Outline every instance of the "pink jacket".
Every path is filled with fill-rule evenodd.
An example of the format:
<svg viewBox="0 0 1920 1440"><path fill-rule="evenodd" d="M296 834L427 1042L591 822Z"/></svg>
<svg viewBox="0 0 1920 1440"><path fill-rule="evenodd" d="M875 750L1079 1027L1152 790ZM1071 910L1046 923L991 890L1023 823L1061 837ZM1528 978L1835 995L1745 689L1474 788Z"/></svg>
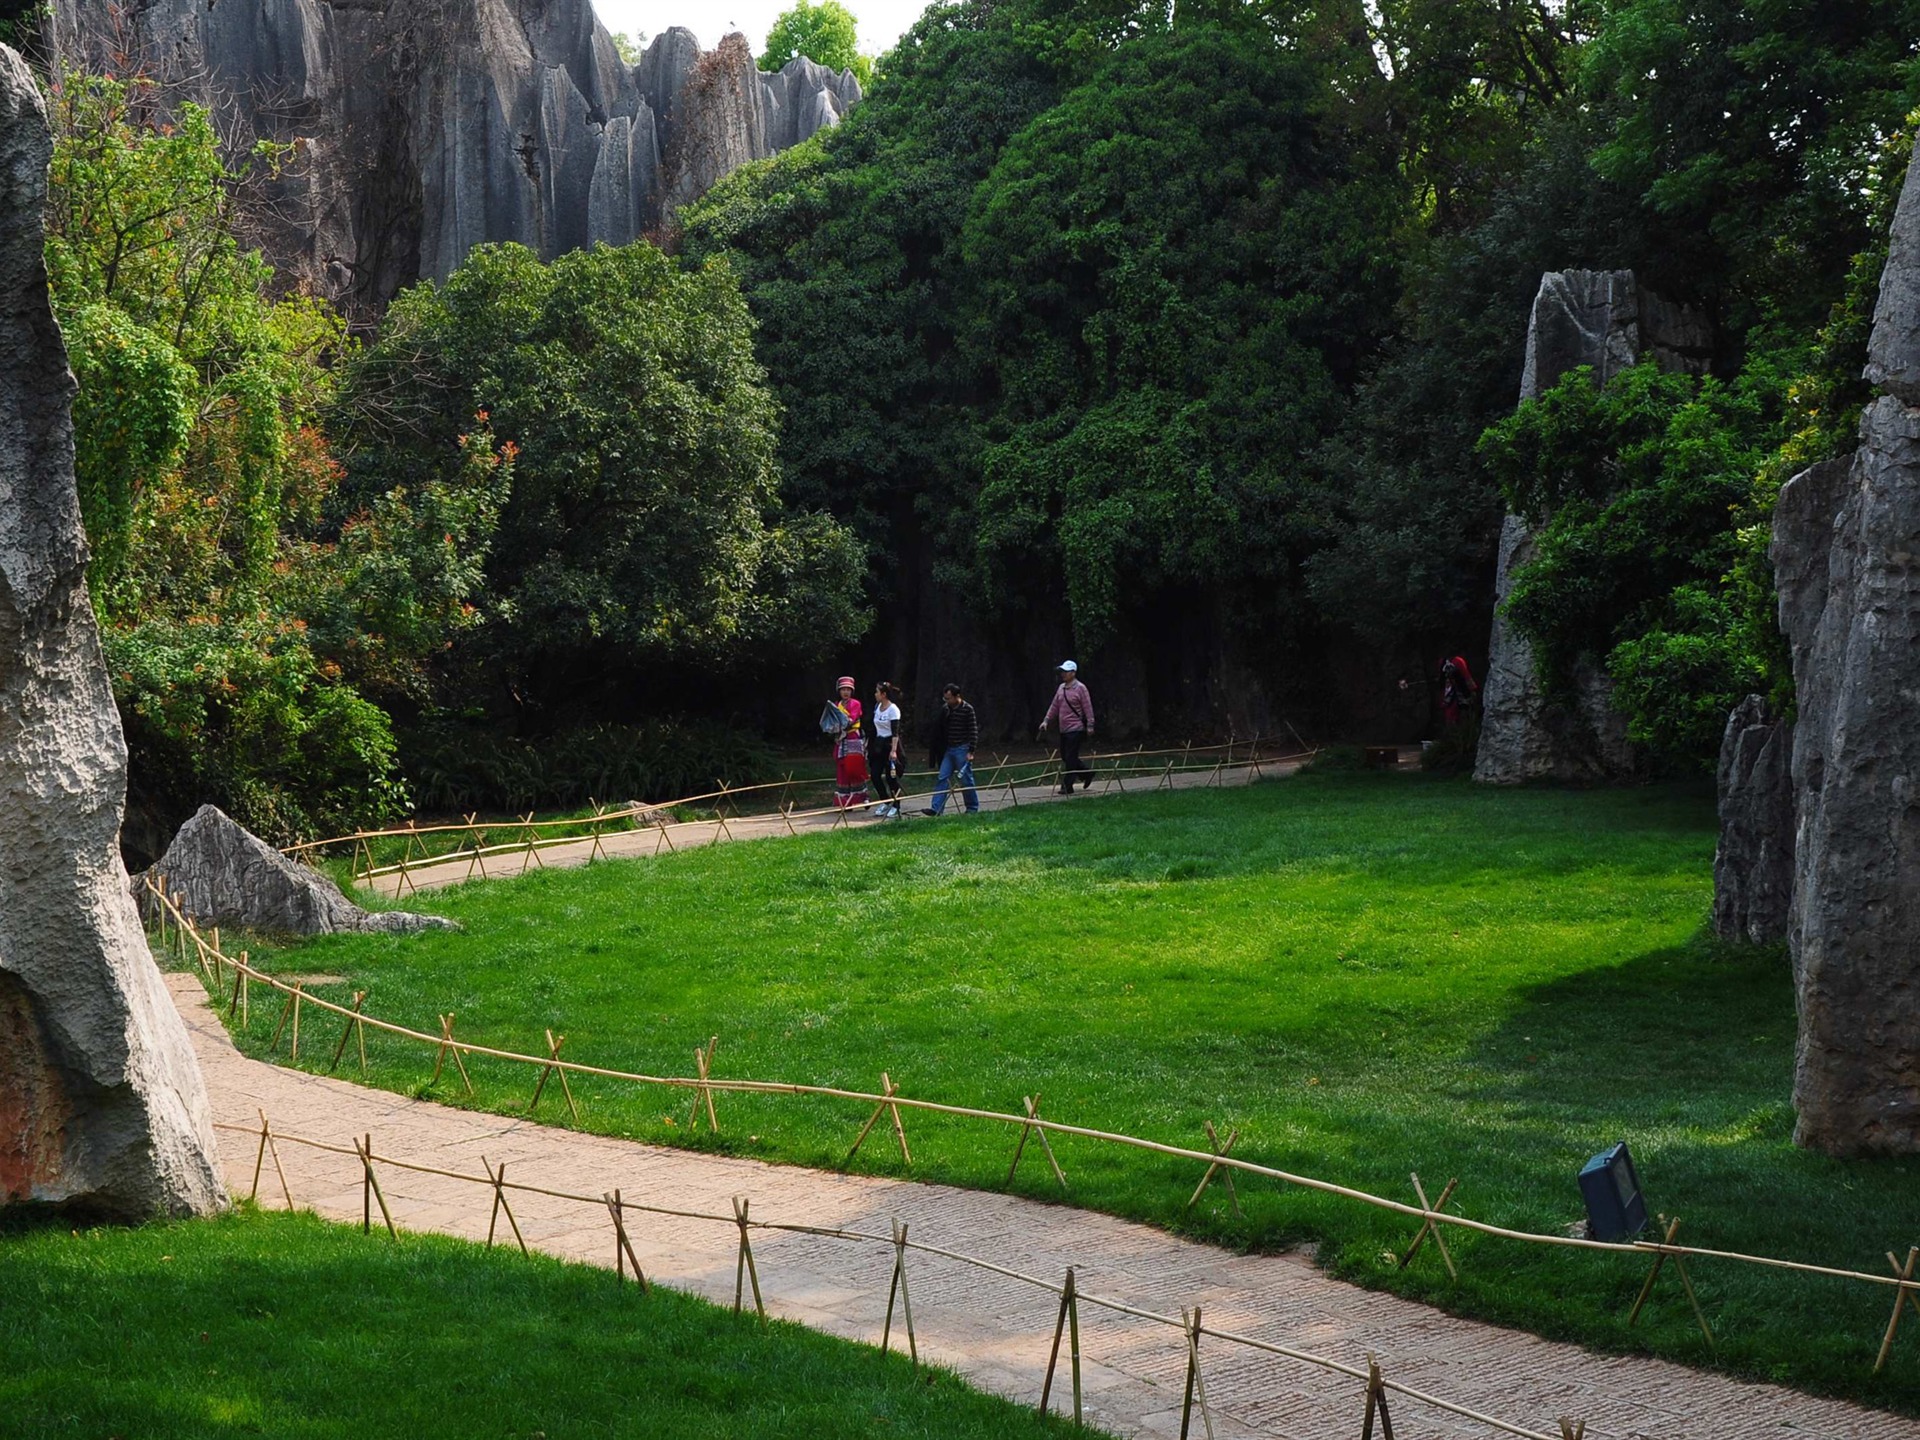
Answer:
<svg viewBox="0 0 1920 1440"><path fill-rule="evenodd" d="M1091 732L1094 728L1094 713L1089 689L1077 679L1059 686L1041 728L1057 723L1060 732L1084 731Z"/></svg>

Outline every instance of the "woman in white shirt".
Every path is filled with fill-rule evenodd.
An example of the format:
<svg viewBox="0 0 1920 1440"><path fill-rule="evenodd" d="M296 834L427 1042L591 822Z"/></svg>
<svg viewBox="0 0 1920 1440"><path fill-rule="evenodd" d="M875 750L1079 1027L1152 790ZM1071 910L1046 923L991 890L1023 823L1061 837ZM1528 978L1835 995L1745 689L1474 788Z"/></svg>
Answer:
<svg viewBox="0 0 1920 1440"><path fill-rule="evenodd" d="M871 720L874 736L872 748L872 777L879 802L873 813L878 816L893 817L899 814L898 802L904 768L901 735L901 711L897 703L898 691L890 682L882 682L876 686Z"/></svg>

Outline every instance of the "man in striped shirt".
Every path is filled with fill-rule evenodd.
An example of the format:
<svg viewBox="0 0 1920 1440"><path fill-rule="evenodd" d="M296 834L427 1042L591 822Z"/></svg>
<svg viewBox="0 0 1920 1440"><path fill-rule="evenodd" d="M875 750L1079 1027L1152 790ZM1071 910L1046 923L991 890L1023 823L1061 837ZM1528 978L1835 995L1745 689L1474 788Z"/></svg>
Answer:
<svg viewBox="0 0 1920 1440"><path fill-rule="evenodd" d="M955 682L944 687L945 706L934 721L933 746L940 754L938 777L931 807L921 811L924 815L939 816L945 808L950 784L957 778L962 788L966 813L973 814L979 811L979 801L971 765L979 734L979 721L974 707L965 700L960 686Z"/></svg>

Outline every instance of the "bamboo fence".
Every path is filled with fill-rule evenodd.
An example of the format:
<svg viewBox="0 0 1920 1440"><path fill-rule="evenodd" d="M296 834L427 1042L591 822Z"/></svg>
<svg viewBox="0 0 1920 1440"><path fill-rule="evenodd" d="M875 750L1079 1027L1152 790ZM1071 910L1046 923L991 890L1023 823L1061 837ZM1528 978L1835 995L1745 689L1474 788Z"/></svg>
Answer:
<svg viewBox="0 0 1920 1440"><path fill-rule="evenodd" d="M1198 1342L1207 1338L1247 1348L1362 1382L1363 1435L1371 1436L1377 1415L1384 1440L1394 1440L1386 1396L1391 1393L1522 1440L1580 1440L1586 1422L1558 1416L1556 1433L1530 1428L1384 1376L1378 1358L1370 1354L1364 1367L1241 1332L1204 1325L1198 1304L1174 1317L1079 1288L1073 1264L1058 1282L948 1247L910 1238L908 1226L895 1219L886 1234L840 1226L752 1218L749 1196L733 1197L731 1214L647 1204L624 1198L616 1188L589 1195L506 1179L506 1166L481 1159L482 1175L376 1153L370 1134L343 1145L274 1130L263 1110L258 1127L216 1121L215 1129L258 1140L249 1201L257 1201L265 1160L271 1156L288 1209L296 1208L277 1147L286 1143L354 1159L362 1175L362 1227L370 1234L376 1207L390 1236L399 1234L376 1167L484 1186L489 1207L488 1248L493 1247L503 1215L522 1254L529 1249L507 1194L535 1195L607 1212L617 1281L624 1281L628 1266L643 1294L650 1288L627 1231L627 1213L724 1226L739 1233L733 1311L743 1313L749 1284L755 1314L764 1322L768 1313L751 1241L752 1232L789 1234L883 1247L894 1251L880 1349L889 1354L897 1299L912 1363L919 1364L906 1261L907 1253L935 1257L1010 1280L1060 1299L1038 1409L1049 1414L1063 1334L1069 1339L1069 1376L1074 1424L1083 1425L1080 1304L1179 1331L1186 1359L1181 1437L1189 1437L1197 1417L1206 1435L1213 1436L1213 1408L1206 1395Z"/></svg>
<svg viewBox="0 0 1920 1440"><path fill-rule="evenodd" d="M796 823L830 819L835 825L849 823L859 808L824 805L798 808L797 794L834 788L832 778L795 779L791 774L782 780L736 787L717 780L718 789L656 804L635 804L614 808L595 802L586 816L485 821L473 813L458 821L361 831L285 847L284 854L301 859L346 849L356 884L396 875L403 890L411 884L411 873L423 867L468 861L467 878L487 876L487 860L519 857L522 869L540 863L540 852L563 846L585 845L589 861L605 857L605 840L626 828L655 830L654 852L676 848L669 831L686 825L712 829L712 844L731 837L731 821L782 821L786 834L798 833ZM1149 790L1175 788L1176 777L1206 772L1206 786L1221 783L1230 773L1259 778L1267 767L1315 754L1306 745L1285 749L1258 736L1217 745L1109 752L1084 756L1105 793L1145 781ZM975 792L1020 804L1020 787L1056 786L1063 772L1058 756L1051 752L1042 760L1017 761L1003 754L991 765L975 764ZM398 841L403 846L399 860L376 864L374 845ZM932 800L936 788L901 794L902 803Z"/></svg>
<svg viewBox="0 0 1920 1440"><path fill-rule="evenodd" d="M1676 1242L1674 1220L1659 1240L1603 1241L1576 1235L1534 1232L1484 1222L1445 1208L1458 1182L1451 1182L1431 1205L1417 1173L1410 1177L1418 1205L1324 1179L1259 1163L1231 1153L1234 1134L1223 1144L1210 1128L1206 1151L1042 1117L1039 1095L1024 1097L1021 1114L909 1097L884 1073L879 1093L804 1083L716 1077L710 1072L718 1038L696 1050L696 1076L651 1075L560 1058L564 1037L547 1032L547 1054L535 1055L457 1040L451 1015L439 1016L440 1034L431 1034L366 1014L363 991L344 1006L306 992L302 983L281 980L219 950L217 928L210 943L159 882L144 881L156 902L162 943L202 974L218 997L229 993L228 1014L246 1013L252 983L262 984L284 998L271 1052L291 1021L291 1059L297 1061L302 1007L316 1009L345 1022L333 1059L337 1066L350 1031L360 1036L362 1068L366 1027L435 1049L434 1080L450 1055L472 1095L464 1060L477 1057L535 1067L538 1072L530 1114L550 1078L587 1077L686 1091L716 1130L715 1094L807 1096L873 1108L847 1156L849 1163L882 1116L888 1116L905 1164L912 1165L901 1110L973 1120L1018 1129L1010 1181L1029 1139L1036 1140L1063 1190L1068 1184L1048 1137L1072 1137L1193 1162L1205 1171L1188 1205L1195 1203L1216 1174L1260 1176L1400 1215L1420 1225L1400 1264L1409 1264L1430 1237L1451 1274L1456 1267L1441 1232L1445 1226L1510 1242L1638 1257L1654 1261L1628 1323L1636 1320L1664 1266L1673 1261L1709 1347L1717 1343L1685 1268L1687 1259L1728 1262L1893 1289L1893 1306L1873 1371L1884 1369L1905 1310L1920 1314L1920 1246L1909 1247L1904 1264L1890 1249L1887 1274ZM568 1106L578 1118L571 1090L564 1090Z"/></svg>

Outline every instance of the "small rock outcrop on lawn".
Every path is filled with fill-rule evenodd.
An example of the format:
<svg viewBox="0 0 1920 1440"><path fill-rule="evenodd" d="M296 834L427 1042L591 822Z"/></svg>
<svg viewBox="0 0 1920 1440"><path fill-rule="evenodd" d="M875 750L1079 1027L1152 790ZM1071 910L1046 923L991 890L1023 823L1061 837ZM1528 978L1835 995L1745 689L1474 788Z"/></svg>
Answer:
<svg viewBox="0 0 1920 1440"><path fill-rule="evenodd" d="M216 807L208 803L185 822L162 858L136 879L142 895L148 880L160 882L173 900L198 925L221 925L281 934L310 935L343 932L411 933L422 930L459 928L445 918L402 912L368 912L351 902L326 874L292 860L256 837Z"/></svg>
<svg viewBox="0 0 1920 1440"><path fill-rule="evenodd" d="M1787 937L1793 878L1795 808L1791 778L1793 726L1770 715L1762 696L1748 696L1729 716L1720 751L1718 777L1720 831L1714 866L1713 928L1722 939L1775 944Z"/></svg>
<svg viewBox="0 0 1920 1440"><path fill-rule="evenodd" d="M212 1213L225 1206L207 1095L188 1037L146 944L117 847L126 785L126 751L87 588L87 551L76 490L71 413L75 385L47 293L42 224L51 142L40 93L19 54L0 45L0 1205L54 1203L121 1218Z"/></svg>
<svg viewBox="0 0 1920 1440"><path fill-rule="evenodd" d="M1474 779L1489 784L1516 784L1534 780L1587 781L1625 776L1637 767L1624 722L1611 705L1612 685L1597 657L1583 657L1575 668L1569 700L1549 700L1537 675L1532 647L1503 614L1515 575L1536 556L1536 534L1523 516L1508 515L1503 524L1496 574L1496 608L1483 693L1483 716ZM1586 365L1600 385L1650 352L1665 369L1702 369L1711 351L1711 331L1695 312L1665 301L1638 285L1632 271L1572 271L1544 273L1531 311L1519 399L1523 403L1551 389L1567 372Z"/></svg>
<svg viewBox="0 0 1920 1440"><path fill-rule="evenodd" d="M1920 715L1920 383L1920 172L1910 168L1898 207L1876 310L1866 377L1884 392L1866 408L1852 461L1812 467L1784 487L1776 514L1773 554L1780 583L1780 619L1790 643L1798 706L1791 763L1797 815L1790 935L1800 1022L1794 1089L1797 1143L1835 1154L1920 1151Z"/></svg>

